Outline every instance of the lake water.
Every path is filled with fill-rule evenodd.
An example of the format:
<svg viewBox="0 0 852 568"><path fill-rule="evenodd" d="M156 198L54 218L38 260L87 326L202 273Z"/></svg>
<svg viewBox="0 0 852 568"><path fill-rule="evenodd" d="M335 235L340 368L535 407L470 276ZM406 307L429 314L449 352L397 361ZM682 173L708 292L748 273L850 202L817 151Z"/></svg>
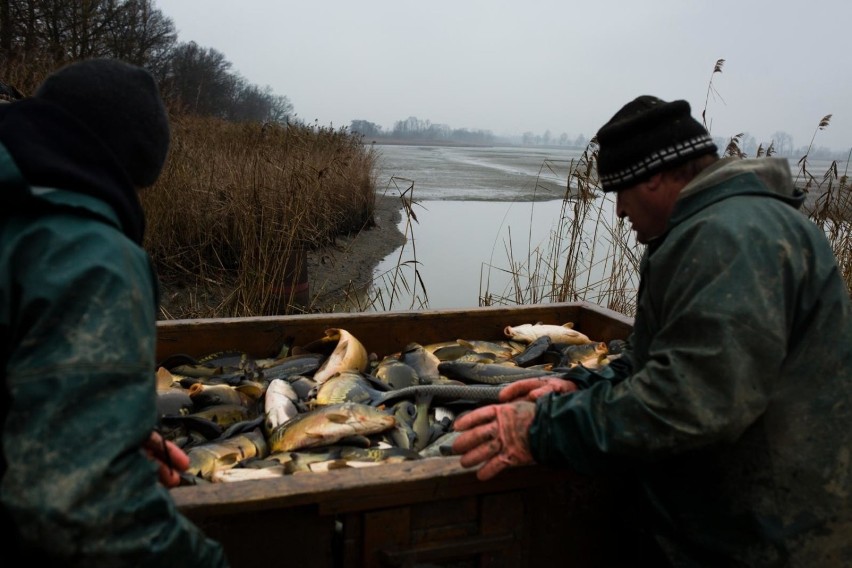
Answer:
<svg viewBox="0 0 852 568"><path fill-rule="evenodd" d="M568 148L512 147L458 147L403 145L375 145L381 157L377 192L409 199L417 222L404 216L399 229L408 236L408 242L377 265L373 287L369 292L376 310L464 308L498 304L528 304L562 299L585 300L629 312L617 303L624 297L634 297L638 281L635 270L641 251L628 227L618 226L612 196L597 197L591 206L597 211L583 215L562 209L569 171L579 162L581 151ZM830 162L812 162L809 170L819 176L828 169ZM571 290L573 295L556 297L554 291L561 283ZM798 177L797 159L789 160L794 179ZM569 237L575 227L581 236ZM577 272L566 274L568 264Z"/></svg>
<svg viewBox="0 0 852 568"><path fill-rule="evenodd" d="M380 175L377 186L378 192L410 199L416 222L404 215L399 229L408 236L408 242L381 262L376 270L372 295L377 295L376 309L430 309L476 307L480 305L530 303L533 298L544 299L555 271L542 265L558 257L554 251L566 245L555 240L570 227L574 217L561 210L570 168L580 157L580 152L564 148L464 147L377 145L376 149L380 154ZM592 263L595 223L586 223L587 236L582 250L576 252ZM615 223L612 201L600 197L597 202L607 223ZM598 278L590 273L577 278L593 281ZM584 299L597 300L590 290Z"/></svg>

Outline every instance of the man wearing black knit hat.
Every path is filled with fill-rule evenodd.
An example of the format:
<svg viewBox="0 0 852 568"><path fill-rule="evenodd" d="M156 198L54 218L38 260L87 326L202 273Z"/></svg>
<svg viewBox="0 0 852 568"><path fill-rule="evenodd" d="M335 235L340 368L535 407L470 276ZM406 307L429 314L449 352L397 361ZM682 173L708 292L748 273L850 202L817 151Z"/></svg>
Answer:
<svg viewBox="0 0 852 568"><path fill-rule="evenodd" d="M721 159L706 129L691 116L689 103L642 96L625 105L598 131L598 173L603 191L616 192L616 213L631 222L638 241L647 245L640 266L640 284L633 332L621 357L601 370L572 369L567 380L547 378L520 381L503 388L500 404L478 409L455 421L461 433L453 447L465 467L483 464L476 474L486 480L510 465L529 463L560 464L585 473L612 474L635 484L639 504L636 530L647 530L663 560L655 557L653 565L692 566L852 566L852 332L852 304L832 249L822 230L799 211L805 195L793 185L787 159ZM652 562L637 551L636 565Z"/></svg>
<svg viewBox="0 0 852 568"><path fill-rule="evenodd" d="M68 65L49 76L32 96L0 105L0 327L3 387L1 411L0 512L5 556L53 566L228 566L221 545L210 539L176 510L167 488L176 485L189 460L179 448L151 431L157 422L155 381L156 281L147 255L142 248L144 217L136 190L154 184L164 166L169 144L169 122L153 77L144 69L115 60L93 59Z"/></svg>

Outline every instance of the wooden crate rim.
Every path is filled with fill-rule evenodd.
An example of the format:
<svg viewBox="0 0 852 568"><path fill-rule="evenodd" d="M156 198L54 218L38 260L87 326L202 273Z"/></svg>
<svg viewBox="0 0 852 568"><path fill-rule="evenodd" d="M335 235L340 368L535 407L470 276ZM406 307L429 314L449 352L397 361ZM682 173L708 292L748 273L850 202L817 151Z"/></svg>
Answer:
<svg viewBox="0 0 852 568"><path fill-rule="evenodd" d="M167 328L181 326L199 326L211 324L219 325L223 324L252 322L263 323L291 323L318 321L333 319L352 320L361 320L384 319L402 317L421 317L425 315L434 315L450 317L492 312L520 313L544 311L550 309L579 308L596 313L621 323L632 326L634 319L621 313L587 301L576 301L572 302L560 302L514 306L494 306L424 310L400 310L377 312L333 312L327 313L213 318L201 318L162 320L157 321L157 327Z"/></svg>

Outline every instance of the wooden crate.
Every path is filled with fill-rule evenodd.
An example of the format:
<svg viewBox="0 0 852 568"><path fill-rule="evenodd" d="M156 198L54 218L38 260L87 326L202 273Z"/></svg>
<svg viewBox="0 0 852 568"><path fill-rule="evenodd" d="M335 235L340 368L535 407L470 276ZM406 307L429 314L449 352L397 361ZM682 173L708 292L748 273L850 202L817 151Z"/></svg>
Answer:
<svg viewBox="0 0 852 568"><path fill-rule="evenodd" d="M295 474L281 478L175 488L171 491L179 509L210 535L223 543L233 568L283 564L302 567L443 566L452 568L569 565L575 568L629 566L630 543L617 539L619 485L615 480L590 479L570 471L536 465L506 470L489 482L481 482L453 456L317 473ZM626 338L632 328L631 318L584 302L513 307L353 314L332 314L168 321L158 323L158 358L183 353L197 357L221 350L239 349L258 357L273 356L288 339L298 346L320 338L329 327L346 329L379 357L399 351L410 342L425 344L458 339L502 340L504 326L538 322L558 324L569 322L595 341Z"/></svg>

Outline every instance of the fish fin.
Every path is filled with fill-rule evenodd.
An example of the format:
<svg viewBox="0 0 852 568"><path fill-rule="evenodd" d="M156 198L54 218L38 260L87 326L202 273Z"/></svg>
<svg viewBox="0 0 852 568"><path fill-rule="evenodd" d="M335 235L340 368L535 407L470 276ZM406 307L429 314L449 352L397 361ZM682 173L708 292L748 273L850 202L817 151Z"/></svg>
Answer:
<svg viewBox="0 0 852 568"><path fill-rule="evenodd" d="M331 412L326 415L326 419L330 422L339 424L346 423L349 419L349 415L344 412Z"/></svg>
<svg viewBox="0 0 852 568"><path fill-rule="evenodd" d="M317 433L309 431L307 431L304 433L306 437L312 440L320 440L325 438L325 436L321 433Z"/></svg>
<svg viewBox="0 0 852 568"><path fill-rule="evenodd" d="M159 367L156 373L157 385L157 390L164 390L170 388L174 381L174 377L170 371L164 367Z"/></svg>

